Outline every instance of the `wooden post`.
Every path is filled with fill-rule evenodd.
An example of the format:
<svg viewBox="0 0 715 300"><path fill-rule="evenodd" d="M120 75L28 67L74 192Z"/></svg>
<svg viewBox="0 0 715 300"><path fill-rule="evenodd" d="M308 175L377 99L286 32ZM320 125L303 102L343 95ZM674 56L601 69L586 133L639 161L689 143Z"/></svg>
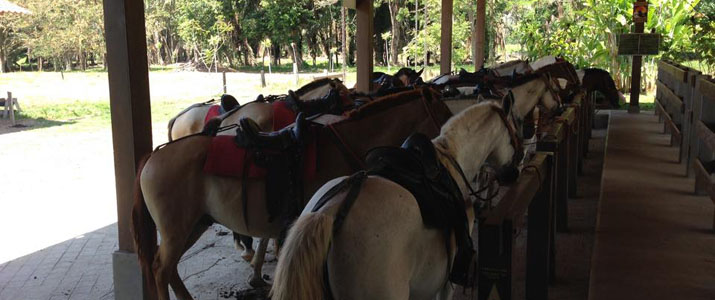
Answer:
<svg viewBox="0 0 715 300"><path fill-rule="evenodd" d="M477 0L476 21L476 35L475 48L476 56L474 59L475 67L475 71L477 71L483 67L485 58L484 53L485 45L486 5L486 0Z"/></svg>
<svg viewBox="0 0 715 300"><path fill-rule="evenodd" d="M261 70L261 74L260 72L261 80L261 87L266 87L265 74L264 70L262 68Z"/></svg>
<svg viewBox="0 0 715 300"><path fill-rule="evenodd" d="M6 109L9 108L9 116L11 121L11 125L14 126L16 125L15 120L15 115L14 110L15 102L13 98L12 97L12 93L8 91L8 95L7 99L5 103Z"/></svg>
<svg viewBox="0 0 715 300"><path fill-rule="evenodd" d="M293 72L295 76L295 84L298 85L299 83L299 79L298 68L297 63L293 63Z"/></svg>
<svg viewBox="0 0 715 300"><path fill-rule="evenodd" d="M152 150L152 137L146 35L144 11L144 2L136 0L103 0L107 57L114 160L118 223L118 251L113 254L113 263L115 299L143 299L142 282L135 252L133 238L130 230L134 183L139 161Z"/></svg>
<svg viewBox="0 0 715 300"><path fill-rule="evenodd" d="M639 97L641 84L642 62L642 56L638 55L633 56L632 67L631 91L628 111L630 113L640 113L639 101ZM644 33L644 22L635 22L635 26L634 33ZM636 2L642 2L641 0ZM646 2L646 8L647 6L647 0Z"/></svg>
<svg viewBox="0 0 715 300"><path fill-rule="evenodd" d="M227 92L226 76L226 72L224 72L226 71L222 72L223 90L223 93L226 94Z"/></svg>
<svg viewBox="0 0 715 300"><path fill-rule="evenodd" d="M552 256L551 249L553 234L551 226L551 190L552 186L551 177L551 170L544 173L545 179L541 184L539 191L529 205L527 225L528 227L527 246L526 289L526 299L548 299L548 285L551 275L550 267L554 264L549 260ZM551 165L550 159L547 159L546 168L549 169Z"/></svg>
<svg viewBox="0 0 715 300"><path fill-rule="evenodd" d="M440 74L447 74L451 72L452 50L452 24L453 4L453 0L442 0L441 23L441 39L440 50L441 54L440 61Z"/></svg>
<svg viewBox="0 0 715 300"><path fill-rule="evenodd" d="M373 70L373 6L372 1L364 0L357 0L356 6L357 30L356 34L357 56L357 91L362 92L370 92L370 87L371 77Z"/></svg>

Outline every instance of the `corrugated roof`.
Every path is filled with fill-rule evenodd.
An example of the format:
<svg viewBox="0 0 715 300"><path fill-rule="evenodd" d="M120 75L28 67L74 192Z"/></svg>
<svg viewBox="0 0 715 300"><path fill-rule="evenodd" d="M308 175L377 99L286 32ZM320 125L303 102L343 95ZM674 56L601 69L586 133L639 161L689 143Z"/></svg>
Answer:
<svg viewBox="0 0 715 300"><path fill-rule="evenodd" d="M0 14L7 13L31 14L32 13L28 10L20 6L6 0L0 0Z"/></svg>

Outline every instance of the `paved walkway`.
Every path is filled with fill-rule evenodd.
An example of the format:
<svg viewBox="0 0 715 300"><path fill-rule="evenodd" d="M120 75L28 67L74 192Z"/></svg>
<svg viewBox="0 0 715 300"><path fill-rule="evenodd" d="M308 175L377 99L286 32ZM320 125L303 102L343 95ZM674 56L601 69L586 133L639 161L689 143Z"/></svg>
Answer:
<svg viewBox="0 0 715 300"><path fill-rule="evenodd" d="M116 223L5 263L0 264L0 300L45 300L80 299L103 300L114 299L112 267L112 254L117 248L117 229ZM183 257L179 267L180 274L195 299L235 299L238 292L248 288L247 281L251 272L250 266L240 258L240 253L235 250L230 232L220 225L213 225ZM271 280L275 264L275 258L270 251L263 271Z"/></svg>
<svg viewBox="0 0 715 300"><path fill-rule="evenodd" d="M693 195L693 180L685 177L684 164L677 164L678 148L669 146L669 135L661 134L662 126L651 112L633 115L621 111L612 113L608 133L603 175L602 189L594 252L592 262L589 299L715 299L715 232L711 229L713 205L709 198Z"/></svg>

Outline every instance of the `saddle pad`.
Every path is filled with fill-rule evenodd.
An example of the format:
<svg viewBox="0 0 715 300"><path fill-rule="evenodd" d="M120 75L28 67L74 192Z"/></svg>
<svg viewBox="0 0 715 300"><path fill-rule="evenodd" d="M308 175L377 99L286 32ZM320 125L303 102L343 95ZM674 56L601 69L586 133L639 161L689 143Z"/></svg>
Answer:
<svg viewBox="0 0 715 300"><path fill-rule="evenodd" d="M267 170L252 163L252 155L244 148L238 147L234 140L236 136L218 136L214 137L207 153L207 158L204 167L204 172L208 174L231 177L242 178L244 174L245 163L249 161L250 165L248 172L248 178L258 178L256 179L266 178Z"/></svg>
<svg viewBox="0 0 715 300"><path fill-rule="evenodd" d="M287 101L276 101L272 103L273 111L273 130L277 131L284 128L293 123L294 123L297 115L288 105Z"/></svg>
<svg viewBox="0 0 715 300"><path fill-rule="evenodd" d="M243 178L245 165L247 163L251 163L247 172L248 178L257 179L264 179L267 174L267 169L257 165L253 161L253 156L251 151L247 151L247 148L238 147L235 142L235 136L216 136L210 145L207 154L207 158L204 167L204 172L208 174L239 178ZM305 147L303 155L304 162L303 175L304 180L311 181L315 179L317 168L317 147L315 139L310 138ZM312 138L315 134L310 134Z"/></svg>
<svg viewBox="0 0 715 300"><path fill-rule="evenodd" d="M218 116L221 114L220 109L221 111L221 106L219 105L212 105L207 113L205 117L204 123L206 123L213 118Z"/></svg>

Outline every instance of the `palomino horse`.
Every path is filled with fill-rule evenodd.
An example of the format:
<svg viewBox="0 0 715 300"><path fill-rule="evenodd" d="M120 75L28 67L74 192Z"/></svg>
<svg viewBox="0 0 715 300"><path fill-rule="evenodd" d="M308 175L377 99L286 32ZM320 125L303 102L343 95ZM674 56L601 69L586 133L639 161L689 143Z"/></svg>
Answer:
<svg viewBox="0 0 715 300"><path fill-rule="evenodd" d="M220 108L219 116L231 111L232 120L239 120L240 118L247 117L254 119L264 131L271 131L271 122L272 110L265 103L274 98L282 99L288 96L271 96L265 97L259 96L257 100L248 103L241 106L235 98L229 95L223 95L220 102L220 106L215 105L215 101L211 100L206 102L194 104L185 109L169 121L168 127L169 137L169 142L185 136L198 133L202 131L207 120L207 115L212 108ZM338 88L343 85L339 80L329 79L320 79L305 85L293 93L298 96L298 101L308 101L325 97L333 88ZM237 107L241 108L234 115L232 110Z"/></svg>
<svg viewBox="0 0 715 300"><path fill-rule="evenodd" d="M139 169L136 184L135 200L132 217L134 237L145 280L150 289L149 293L158 295L159 299L168 300L170 283L178 299L193 299L177 273L177 265L182 255L214 221L236 232L250 236L277 238L296 215L283 215L270 222L266 199L266 182L258 179L242 179L212 175L202 172L208 149L213 140L211 136L196 135L175 141L153 152ZM379 146L398 145L410 134L416 131L432 137L437 135L441 126L451 115L444 103L438 100L436 93L428 88L396 94L366 104L348 114L347 119L316 128L315 134L318 162L314 179L303 181L304 197L309 197L328 180L355 172L362 164L362 159L369 149ZM262 260L254 265L254 272L250 280L253 285L265 284L261 278ZM161 236L161 245L157 248L157 228ZM300 208L305 204L295 199Z"/></svg>
<svg viewBox="0 0 715 300"><path fill-rule="evenodd" d="M330 181L316 192L290 231L280 256L272 289L272 300L353 299L435 299L451 299L453 291L448 279L455 255L456 238L453 231L448 237L443 230L426 227L415 197L410 191L390 180L377 176L368 176L356 181L354 174L348 182L344 176ZM474 204L469 196L474 193L470 179L476 177L484 163L488 162L498 167L513 166L519 163L519 142L514 139L515 123L519 123L524 113L532 110L539 100L550 110L558 105L548 94L520 94L513 97L516 102L510 110L491 102L484 102L470 107L455 116L442 127L440 135L432 140L438 160L458 186L464 203L461 207L466 210L468 231L472 231L475 215ZM542 91L546 88L542 82Z"/></svg>
<svg viewBox="0 0 715 300"><path fill-rule="evenodd" d="M200 133L204 128L205 123L211 118L208 113L212 108L221 113L217 117L222 120L221 126L226 126L234 124L238 124L238 120L245 118L251 118L258 124L262 131L273 131L281 128L274 128L273 121L273 109L270 102L288 99L288 95L262 97L260 95L257 100L248 103L241 106L235 98L229 95L222 95L220 105L214 105L215 101L213 100L207 102L194 104L181 112L169 121L169 141L193 134ZM296 109L300 111L304 108L300 105L327 100L332 101L336 99L322 99L329 96L335 89L341 98L335 105L340 107L331 111L331 107L320 108L321 113L325 112L338 113L342 112L334 110L349 109L353 102L347 97L348 91L338 79L320 79L307 84L293 92L289 92L292 100L296 102ZM252 238L234 234L234 241L237 249L242 250L241 257L248 262L253 258L254 252ZM236 131L222 131L219 135L233 135ZM260 245L265 247L265 242ZM239 238L243 244L239 243Z"/></svg>
<svg viewBox="0 0 715 300"><path fill-rule="evenodd" d="M523 60L515 60L503 63L488 67L489 71L496 77L510 76L516 73L518 75L523 75L531 72L532 70L528 62Z"/></svg>
<svg viewBox="0 0 715 300"><path fill-rule="evenodd" d="M605 97L606 103L598 103L600 107L604 107L612 109L618 109L625 101L625 97L618 91L614 81L609 72L602 69L594 68L586 68L576 71L581 82L581 86L589 93L597 91Z"/></svg>
<svg viewBox="0 0 715 300"><path fill-rule="evenodd" d="M215 110L215 114L221 114L231 110L239 105L238 101L233 96L225 94L221 98L220 102L218 105L214 99L201 103L197 103L190 106L183 110L168 122L168 140L171 141L186 136L197 133L202 131L207 117L212 109Z"/></svg>

